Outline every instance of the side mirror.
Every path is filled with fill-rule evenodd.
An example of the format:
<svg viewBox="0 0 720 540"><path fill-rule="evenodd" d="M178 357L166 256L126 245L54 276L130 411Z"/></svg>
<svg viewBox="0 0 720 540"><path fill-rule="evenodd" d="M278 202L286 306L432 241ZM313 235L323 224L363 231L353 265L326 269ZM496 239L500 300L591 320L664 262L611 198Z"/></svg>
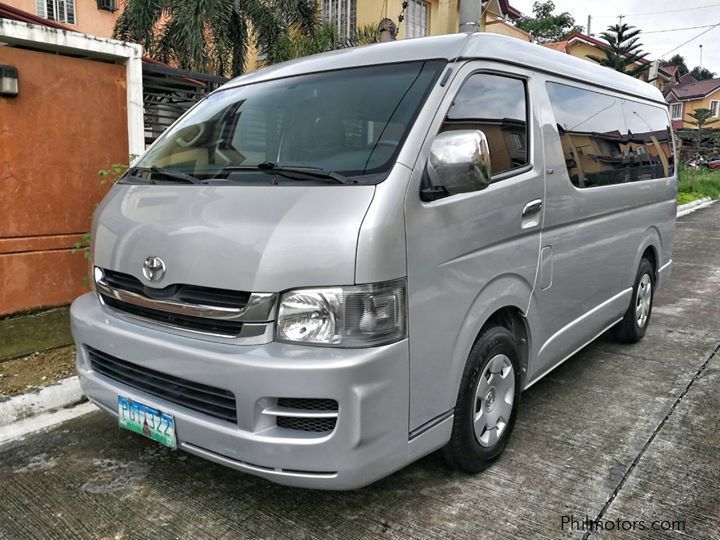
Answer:
<svg viewBox="0 0 720 540"><path fill-rule="evenodd" d="M491 182L491 165L489 148L486 136L481 130L459 130L439 133L435 138L431 147L427 168L427 172L429 183L423 186L422 195L423 200L436 200L441 193L453 194L481 190L489 186Z"/></svg>

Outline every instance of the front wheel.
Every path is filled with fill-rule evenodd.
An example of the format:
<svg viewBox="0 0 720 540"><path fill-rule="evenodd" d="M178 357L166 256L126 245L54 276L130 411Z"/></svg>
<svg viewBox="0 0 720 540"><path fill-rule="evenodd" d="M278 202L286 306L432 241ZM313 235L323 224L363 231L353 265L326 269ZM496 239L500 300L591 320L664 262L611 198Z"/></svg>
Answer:
<svg viewBox="0 0 720 540"><path fill-rule="evenodd" d="M640 263L633 289L632 300L622 320L613 328L615 337L620 341L626 343L636 343L645 335L651 316L655 282L654 267L648 259L643 258Z"/></svg>
<svg viewBox="0 0 720 540"><path fill-rule="evenodd" d="M485 468L504 451L515 422L520 395L521 378L520 374L519 355L514 337L505 327L493 326L484 331L474 346L469 356L462 379L454 414L454 420L451 439L441 452L449 467L473 474Z"/></svg>

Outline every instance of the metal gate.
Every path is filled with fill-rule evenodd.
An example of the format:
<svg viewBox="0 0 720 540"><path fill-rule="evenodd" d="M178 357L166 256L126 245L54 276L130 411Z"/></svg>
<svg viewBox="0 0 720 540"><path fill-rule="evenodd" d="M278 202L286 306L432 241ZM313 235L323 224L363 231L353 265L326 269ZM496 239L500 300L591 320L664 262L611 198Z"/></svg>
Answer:
<svg viewBox="0 0 720 540"><path fill-rule="evenodd" d="M148 145L155 141L169 126L195 103L228 80L222 77L173 68L166 65L143 60L143 89L144 111L145 143Z"/></svg>

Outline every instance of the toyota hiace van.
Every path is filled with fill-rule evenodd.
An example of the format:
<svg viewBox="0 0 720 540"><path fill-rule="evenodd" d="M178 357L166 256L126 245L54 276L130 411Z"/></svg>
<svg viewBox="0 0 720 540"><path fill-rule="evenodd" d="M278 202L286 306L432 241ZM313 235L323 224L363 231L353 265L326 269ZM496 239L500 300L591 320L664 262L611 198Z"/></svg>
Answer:
<svg viewBox="0 0 720 540"><path fill-rule="evenodd" d="M641 340L649 324L655 291L670 275L677 181L671 125L664 98L654 86L578 58L496 34L454 34L344 50L277 65L234 79L193 107L147 150L108 194L94 215L92 255L93 291L76 299L71 310L80 382L89 399L127 428L164 444L279 483L312 488L349 489L366 485L439 448L450 466L473 474L500 455L513 429L521 393L606 330L625 343Z"/></svg>

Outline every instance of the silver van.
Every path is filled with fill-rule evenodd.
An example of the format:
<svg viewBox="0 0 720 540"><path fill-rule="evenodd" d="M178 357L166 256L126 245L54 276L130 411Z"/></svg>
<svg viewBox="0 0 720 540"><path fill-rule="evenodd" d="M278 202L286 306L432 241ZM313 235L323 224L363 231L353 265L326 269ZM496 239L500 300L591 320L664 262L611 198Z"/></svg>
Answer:
<svg viewBox="0 0 720 540"><path fill-rule="evenodd" d="M585 61L507 37L487 34L457 34L344 50L275 66L232 80L189 111L156 142L112 189L96 212L93 230L93 290L72 305L72 325L78 353L77 368L85 394L123 427L223 465L292 486L347 490L366 485L439 448L450 466L474 474L502 453L514 426L521 392L609 328L624 343L641 340L650 320L654 292L670 274L677 180L669 115L661 93L651 85Z"/></svg>

